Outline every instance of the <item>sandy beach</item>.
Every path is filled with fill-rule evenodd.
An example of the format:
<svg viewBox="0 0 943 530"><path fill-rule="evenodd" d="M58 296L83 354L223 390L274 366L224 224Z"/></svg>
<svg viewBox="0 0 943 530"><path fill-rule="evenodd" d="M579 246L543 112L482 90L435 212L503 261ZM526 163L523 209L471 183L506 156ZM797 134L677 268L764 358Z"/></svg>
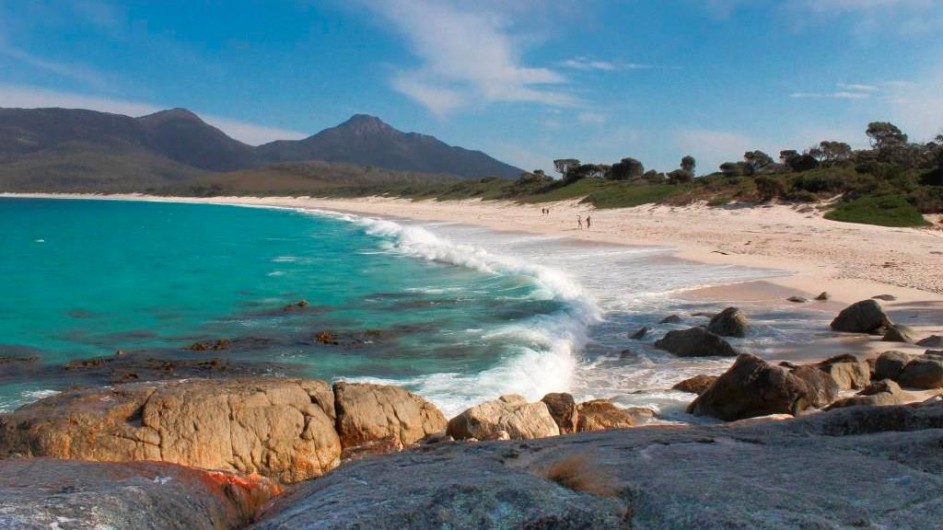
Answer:
<svg viewBox="0 0 943 530"><path fill-rule="evenodd" d="M919 329L920 335L943 334L943 228L938 217L930 219L934 226L922 229L885 227L834 222L824 219L818 209L785 205L708 207L704 205L676 207L646 205L627 209L597 210L576 201L530 205L493 201L416 201L379 197L348 199L325 199L305 197L236 197L186 198L152 197L134 194L99 198L252 205L340 211L365 215L473 225L495 230L561 236L583 241L625 245L667 246L675 249L678 258L697 262L778 269L792 273L766 281L706 288L684 294L693 299L732 302L742 300L788 306L788 296L812 298L826 290L832 297L825 308L836 312L850 303L878 295L890 295L894 299L881 302L893 320ZM880 343L864 337L820 345L833 352L848 348L883 351ZM10 195L1 196L80 198L75 195ZM585 222L581 231L576 223L579 215ZM542 208L550 208L550 215L542 215ZM591 218L591 228L586 228L585 219Z"/></svg>

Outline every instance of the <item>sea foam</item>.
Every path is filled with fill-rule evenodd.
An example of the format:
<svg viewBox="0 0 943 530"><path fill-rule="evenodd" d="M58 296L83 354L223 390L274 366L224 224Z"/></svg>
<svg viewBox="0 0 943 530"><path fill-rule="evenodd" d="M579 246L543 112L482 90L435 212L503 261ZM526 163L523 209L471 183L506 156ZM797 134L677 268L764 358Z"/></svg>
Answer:
<svg viewBox="0 0 943 530"><path fill-rule="evenodd" d="M420 226L402 224L391 220L336 214L331 216L361 225L368 235L380 238L383 251L395 255L473 269L483 273L516 280L527 285L527 297L534 299L560 302L561 309L550 314L535 315L514 323L486 330L480 339L486 342L500 343L508 353L493 367L476 373L439 373L396 381L373 378L360 378L369 381L407 385L438 404L448 414L457 413L469 405L510 393L522 395L535 401L547 393L569 391L579 363L577 354L587 341L587 330L590 325L601 321L603 313L593 296L568 274L560 270L515 257L492 252L478 246L456 243Z"/></svg>

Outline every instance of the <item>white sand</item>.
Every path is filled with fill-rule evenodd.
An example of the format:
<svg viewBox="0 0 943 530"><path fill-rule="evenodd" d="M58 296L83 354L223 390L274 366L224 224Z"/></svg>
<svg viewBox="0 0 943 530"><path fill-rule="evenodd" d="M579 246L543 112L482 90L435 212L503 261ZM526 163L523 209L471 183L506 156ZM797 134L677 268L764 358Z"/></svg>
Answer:
<svg viewBox="0 0 943 530"><path fill-rule="evenodd" d="M107 198L235 204L321 209L418 220L455 222L498 230L560 235L587 241L632 245L664 245L675 247L679 258L706 263L773 268L795 272L792 276L774 279L768 283L708 289L691 295L708 299L734 300L745 297L781 304L788 294L812 298L822 291L830 292L836 311L845 305L880 294L892 294L897 300L881 303L895 321L920 328L920 334L943 334L943 228L937 215L932 228L892 228L827 221L818 210L781 205L754 207L710 207L699 205L685 207L649 206L622 209L600 210L572 201L549 204L523 205L507 202L473 200L455 201L416 201L376 197L352 199L217 197L204 199L147 197L136 195L112 195ZM592 219L592 229L577 230L577 215ZM550 206L550 216L541 216L541 209Z"/></svg>

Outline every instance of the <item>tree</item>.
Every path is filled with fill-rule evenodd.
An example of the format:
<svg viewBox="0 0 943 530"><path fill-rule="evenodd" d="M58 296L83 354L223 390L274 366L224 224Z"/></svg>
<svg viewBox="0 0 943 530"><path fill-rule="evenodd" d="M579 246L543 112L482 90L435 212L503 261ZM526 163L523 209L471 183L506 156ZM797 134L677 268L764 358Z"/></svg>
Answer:
<svg viewBox="0 0 943 530"><path fill-rule="evenodd" d="M696 161L694 157L690 155L687 155L682 158L681 162L681 166L682 170L689 172L693 176L695 172L696 165Z"/></svg>
<svg viewBox="0 0 943 530"><path fill-rule="evenodd" d="M850 145L846 143L838 141L822 141L819 145L819 149L824 160L828 162L841 161L848 160L852 154L852 149Z"/></svg>
<svg viewBox="0 0 943 530"><path fill-rule="evenodd" d="M640 161L633 158L623 158L621 161L612 165L608 173L608 178L615 180L628 180L642 176L645 172L644 166Z"/></svg>
<svg viewBox="0 0 943 530"><path fill-rule="evenodd" d="M870 140L871 146L880 151L896 148L907 144L909 138L898 127L888 122L870 122L867 128L866 133Z"/></svg>
<svg viewBox="0 0 943 530"><path fill-rule="evenodd" d="M561 176L565 178L571 169L571 168L580 166L580 161L576 159L558 159L553 161L554 166L556 171L561 174Z"/></svg>
<svg viewBox="0 0 943 530"><path fill-rule="evenodd" d="M731 177L740 176L744 175L745 169L745 164L742 162L725 162L720 165L719 168L721 172L724 176Z"/></svg>
<svg viewBox="0 0 943 530"><path fill-rule="evenodd" d="M773 159L767 154L759 150L755 150L753 151L749 151L744 154L745 170L745 175L755 175L768 166L773 163Z"/></svg>

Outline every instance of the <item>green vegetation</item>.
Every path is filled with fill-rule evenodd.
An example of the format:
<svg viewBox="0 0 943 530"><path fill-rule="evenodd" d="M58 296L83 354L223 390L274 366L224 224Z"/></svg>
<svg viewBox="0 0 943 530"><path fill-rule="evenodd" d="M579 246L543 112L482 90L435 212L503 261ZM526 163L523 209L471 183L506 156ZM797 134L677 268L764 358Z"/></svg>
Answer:
<svg viewBox="0 0 943 530"><path fill-rule="evenodd" d="M844 222L872 224L885 226L900 227L923 226L927 224L920 212L911 204L901 196L892 195L877 197L866 197L843 204L834 210L826 214L827 219Z"/></svg>

